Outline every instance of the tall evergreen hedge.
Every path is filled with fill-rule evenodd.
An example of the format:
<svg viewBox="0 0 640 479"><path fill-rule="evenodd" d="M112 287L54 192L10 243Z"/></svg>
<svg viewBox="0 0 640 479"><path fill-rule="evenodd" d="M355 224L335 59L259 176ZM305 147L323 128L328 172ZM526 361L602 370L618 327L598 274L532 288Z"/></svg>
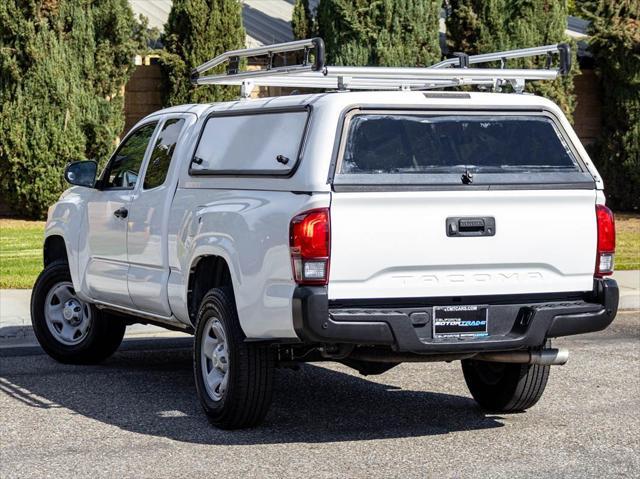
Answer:
<svg viewBox="0 0 640 479"><path fill-rule="evenodd" d="M135 52L140 48L139 27L126 0L45 0L3 0L0 4L0 201L5 202L15 213L34 218L43 217L48 206L56 200L64 187L61 178L65 163L86 158L106 159L124 126L123 87L133 66Z"/></svg>
<svg viewBox="0 0 640 479"><path fill-rule="evenodd" d="M168 20L164 30L163 42L166 50L160 58L166 82L166 105L174 105L188 103L198 103L231 100L239 96L239 87L221 86L191 86L190 77L192 69L217 55L229 50L244 48L245 42L245 31L242 24L242 4L237 0L174 0ZM212 69L208 74L216 71Z"/></svg>
<svg viewBox="0 0 640 479"><path fill-rule="evenodd" d="M441 59L438 20L441 1L423 0L388 0L372 2L368 0L321 0L317 10L317 25L318 33L325 41L328 64L341 65L425 66Z"/></svg>
<svg viewBox="0 0 640 479"><path fill-rule="evenodd" d="M447 35L450 50L474 54L529 47L566 42L565 31L567 23L567 2L555 0L528 0L524 1L502 0L448 0ZM575 106L572 75L552 81L528 82L526 90L549 98L557 103L571 119ZM544 66L545 57L534 59L509 60L509 67L522 68L539 68ZM574 66L573 73L578 69Z"/></svg>
<svg viewBox="0 0 640 479"><path fill-rule="evenodd" d="M292 29L295 39L304 39L311 38L314 34L315 29L313 19L308 0L296 0L292 15Z"/></svg>
<svg viewBox="0 0 640 479"><path fill-rule="evenodd" d="M605 182L608 204L619 210L637 211L640 207L640 0L597 0L583 3L584 12L591 21L589 49L594 57L596 68L601 82L603 130L600 137L591 152L593 158Z"/></svg>

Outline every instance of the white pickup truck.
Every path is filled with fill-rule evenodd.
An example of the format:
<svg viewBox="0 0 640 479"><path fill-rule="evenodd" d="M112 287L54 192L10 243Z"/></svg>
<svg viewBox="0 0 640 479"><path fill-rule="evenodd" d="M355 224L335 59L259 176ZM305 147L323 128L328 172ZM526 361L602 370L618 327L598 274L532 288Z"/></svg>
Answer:
<svg viewBox="0 0 640 479"><path fill-rule="evenodd" d="M60 362L82 363L101 361L117 350L127 324L142 322L194 333L194 371L198 397L212 423L225 429L256 425L266 414L270 401L275 367L293 362L334 360L368 374L379 374L405 361L460 361L472 396L486 409L505 412L525 410L537 402L546 386L550 365L566 362L566 351L550 348L549 339L607 328L617 313L618 290L612 274L615 242L612 212L606 208L602 180L566 118L555 104L538 96L473 92L370 91L310 94L168 108L143 118L124 139L99 176L94 161L69 164L64 177L73 184L49 210L44 246L44 267L32 296L33 329L44 350Z"/></svg>

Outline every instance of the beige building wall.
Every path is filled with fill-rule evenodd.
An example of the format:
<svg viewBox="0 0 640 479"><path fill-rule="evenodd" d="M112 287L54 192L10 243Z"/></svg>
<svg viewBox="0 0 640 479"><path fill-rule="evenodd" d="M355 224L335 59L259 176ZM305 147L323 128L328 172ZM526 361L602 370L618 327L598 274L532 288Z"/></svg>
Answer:
<svg viewBox="0 0 640 479"><path fill-rule="evenodd" d="M589 69L581 70L581 75L574 77L574 85L577 103L574 113L574 127L583 144L587 145L594 142L600 134L602 125L602 108L600 87L599 82L594 70Z"/></svg>
<svg viewBox="0 0 640 479"><path fill-rule="evenodd" d="M161 70L159 65L153 63L145 58L146 62L137 66L130 78L125 87L125 128L123 134L127 132L139 120L149 114L162 108L162 96L163 84Z"/></svg>

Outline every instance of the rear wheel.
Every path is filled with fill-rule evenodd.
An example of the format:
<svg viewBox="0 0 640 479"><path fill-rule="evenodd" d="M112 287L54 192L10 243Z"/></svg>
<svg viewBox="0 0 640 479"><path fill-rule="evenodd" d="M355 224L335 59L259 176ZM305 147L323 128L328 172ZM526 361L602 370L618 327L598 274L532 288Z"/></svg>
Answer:
<svg viewBox="0 0 640 479"><path fill-rule="evenodd" d="M53 358L64 363L88 364L102 361L113 354L119 346L123 338L126 326L122 320L99 310L91 304L84 302L77 296L71 280L68 264L62 261L57 261L47 266L36 280L31 299L31 316L34 333L43 350Z"/></svg>
<svg viewBox="0 0 640 479"><path fill-rule="evenodd" d="M491 362L470 359L462 361L462 367L466 383L472 395L481 407L489 411L506 413L523 411L535 405L541 397L545 389L549 375L550 366Z"/></svg>
<svg viewBox="0 0 640 479"><path fill-rule="evenodd" d="M237 429L255 426L261 422L267 413L271 401L273 385L274 361L273 351L266 345L245 342L246 338L240 326L231 290L224 288L210 290L202 300L198 315L193 357L195 381L199 399L204 410L212 424L223 429Z"/></svg>

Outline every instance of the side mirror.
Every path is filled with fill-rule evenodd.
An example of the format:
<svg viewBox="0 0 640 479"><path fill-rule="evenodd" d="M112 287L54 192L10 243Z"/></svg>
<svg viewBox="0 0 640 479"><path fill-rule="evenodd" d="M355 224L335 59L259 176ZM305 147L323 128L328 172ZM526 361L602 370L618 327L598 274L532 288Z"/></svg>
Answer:
<svg viewBox="0 0 640 479"><path fill-rule="evenodd" d="M71 185L93 188L95 187L97 171L97 163L94 161L78 161L67 164L64 173L64 179Z"/></svg>

